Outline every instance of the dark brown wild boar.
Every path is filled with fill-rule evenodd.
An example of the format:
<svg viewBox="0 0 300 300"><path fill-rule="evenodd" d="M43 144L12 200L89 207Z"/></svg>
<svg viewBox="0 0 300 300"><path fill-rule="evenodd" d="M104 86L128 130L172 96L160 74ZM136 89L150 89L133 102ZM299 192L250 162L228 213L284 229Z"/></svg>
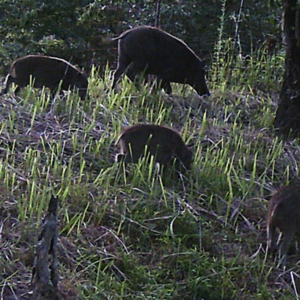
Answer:
<svg viewBox="0 0 300 300"><path fill-rule="evenodd" d="M295 234L297 236L298 252L300 249L300 189L297 187L292 185L290 186L286 186L279 189L276 194L273 195L269 203L268 222L267 227L268 243L268 247L272 252L278 248L276 229L277 229L281 232L280 251L280 256L282 260L282 264L285 265L286 261L286 258L289 246Z"/></svg>
<svg viewBox="0 0 300 300"><path fill-rule="evenodd" d="M5 82L5 87L1 93L7 93L11 84L14 83L18 86L16 92L17 92L22 88L28 85L32 82L35 88L39 88L46 87L50 89L52 98L54 96L61 83L61 90L67 90L75 88L79 89L79 94L82 100L86 97L88 82L87 77L80 71L66 61L60 58L38 55L28 55L18 59L11 65L10 72L7 76Z"/></svg>
<svg viewBox="0 0 300 300"><path fill-rule="evenodd" d="M116 82L125 71L131 81L134 81L136 74L141 73L155 75L162 88L169 94L172 92L170 83L173 82L177 83L188 84L194 88L199 95L209 95L209 91L205 79L205 63L199 59L195 53L181 40L157 28L148 26L142 26L126 31L112 40L119 40L118 49L118 65L113 77L113 81L112 88L115 88Z"/></svg>
<svg viewBox="0 0 300 300"><path fill-rule="evenodd" d="M190 169L192 161L192 151L187 147L178 133L171 129L163 126L148 124L138 124L124 129L120 135L116 143L120 146L121 153L117 154L116 159L117 163L123 161L126 163L137 163L140 158L150 155L150 156L154 156L156 162L166 166L172 166L175 162L175 169L180 172Z"/></svg>

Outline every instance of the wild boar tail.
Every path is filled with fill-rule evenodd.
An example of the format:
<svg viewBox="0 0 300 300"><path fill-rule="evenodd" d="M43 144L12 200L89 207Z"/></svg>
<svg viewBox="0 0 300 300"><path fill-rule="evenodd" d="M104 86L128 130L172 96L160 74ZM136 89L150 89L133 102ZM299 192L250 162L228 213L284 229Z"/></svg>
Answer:
<svg viewBox="0 0 300 300"><path fill-rule="evenodd" d="M102 37L102 42L103 44L107 44L121 39L127 36L130 32L131 31L126 31L122 33L118 36L113 38L108 36L106 37Z"/></svg>
<svg viewBox="0 0 300 300"><path fill-rule="evenodd" d="M101 43L104 44L108 44L112 42L113 40L114 39L108 36L106 36L101 38Z"/></svg>
<svg viewBox="0 0 300 300"><path fill-rule="evenodd" d="M106 37L102 37L101 42L103 44L108 44L118 40L122 38L122 36L119 36L114 38L107 36Z"/></svg>

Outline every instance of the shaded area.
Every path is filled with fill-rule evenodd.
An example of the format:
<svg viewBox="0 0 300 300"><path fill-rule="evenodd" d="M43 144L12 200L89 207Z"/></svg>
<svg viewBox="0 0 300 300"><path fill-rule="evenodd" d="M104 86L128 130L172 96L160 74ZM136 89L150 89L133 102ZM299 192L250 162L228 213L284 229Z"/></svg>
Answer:
<svg viewBox="0 0 300 300"><path fill-rule="evenodd" d="M300 26L299 11L296 0L283 0L284 8L283 17L284 25L284 29L283 31L285 39L286 47L285 73L284 74L283 82L280 94L280 102L276 114L274 125L278 130L279 132L286 136L290 135L295 136L299 134L300 126L300 48L299 30Z"/></svg>

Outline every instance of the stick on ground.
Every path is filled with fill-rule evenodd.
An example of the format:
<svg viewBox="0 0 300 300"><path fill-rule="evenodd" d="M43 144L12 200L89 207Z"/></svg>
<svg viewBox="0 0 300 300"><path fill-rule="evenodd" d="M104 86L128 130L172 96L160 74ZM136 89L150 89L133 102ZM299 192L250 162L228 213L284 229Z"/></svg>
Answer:
<svg viewBox="0 0 300 300"><path fill-rule="evenodd" d="M58 229L57 214L58 204L58 200L56 197L52 196L49 203L48 212L46 216L43 221L42 230L37 242L36 249L35 260L32 275L33 299L36 300L59 299L57 290L57 286L59 279L58 270L57 249Z"/></svg>

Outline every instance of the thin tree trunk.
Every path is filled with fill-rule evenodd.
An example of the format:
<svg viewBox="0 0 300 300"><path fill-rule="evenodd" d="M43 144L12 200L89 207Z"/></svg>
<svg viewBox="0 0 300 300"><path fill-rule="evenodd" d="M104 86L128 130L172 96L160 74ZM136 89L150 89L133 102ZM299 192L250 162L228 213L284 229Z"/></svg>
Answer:
<svg viewBox="0 0 300 300"><path fill-rule="evenodd" d="M280 102L277 109L274 124L275 128L277 128L279 132L287 136L291 135L294 136L300 134L300 47L299 30L300 26L299 15L299 6L297 6L297 0L283 0L283 32L285 40L286 48L285 73L284 72L283 82L280 94Z"/></svg>
<svg viewBox="0 0 300 300"><path fill-rule="evenodd" d="M156 6L156 10L155 23L155 27L159 28L160 26L160 14L161 0L157 0Z"/></svg>

